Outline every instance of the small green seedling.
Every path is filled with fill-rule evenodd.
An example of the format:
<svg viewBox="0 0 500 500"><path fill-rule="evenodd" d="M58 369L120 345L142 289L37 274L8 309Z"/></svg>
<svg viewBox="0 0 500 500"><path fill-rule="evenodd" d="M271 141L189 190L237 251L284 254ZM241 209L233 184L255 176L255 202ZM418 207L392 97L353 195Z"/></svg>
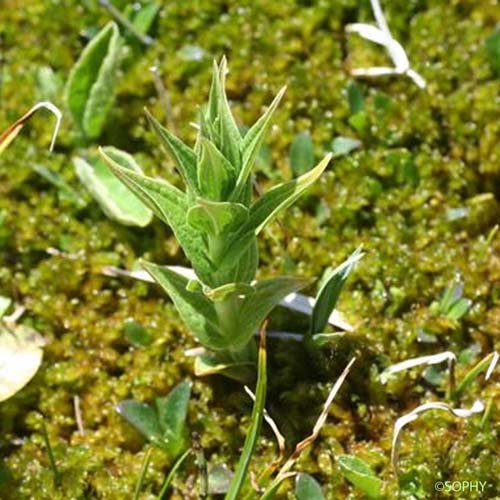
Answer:
<svg viewBox="0 0 500 500"><path fill-rule="evenodd" d="M369 499L379 499L381 495L382 480L376 476L376 475L369 465L358 457L351 455L341 455L338 460L342 473L347 480L352 483L355 487L366 495Z"/></svg>
<svg viewBox="0 0 500 500"><path fill-rule="evenodd" d="M448 287L447 287L440 300L431 304L431 312L439 316L443 316L451 321L457 321L463 317L471 307L472 302L468 299L463 297L463 283L459 281L456 281Z"/></svg>
<svg viewBox="0 0 500 500"><path fill-rule="evenodd" d="M185 191L181 191L165 180L152 178L131 170L118 159L101 150L103 157L113 172L153 213L170 226L196 273L196 279L189 279L165 266L144 262L144 267L169 295L188 328L211 353L204 356L201 365L226 373L231 366L231 377L247 382L255 374L256 346L253 337L261 322L283 298L309 284L311 280L292 277L280 277L254 282L258 264L257 237L266 225L274 219L279 212L292 204L317 180L328 164L332 155L327 155L318 165L298 178L274 187L255 201L252 200L252 168L270 124L272 116L284 93L283 87L265 113L243 136L231 113L225 91L226 63L224 58L218 67L214 62L213 79L207 107L199 113L198 135L194 148L189 147L163 127L147 112L150 124L159 137L166 151L176 164L185 184Z"/></svg>
<svg viewBox="0 0 500 500"><path fill-rule="evenodd" d="M81 134L87 139L96 139L101 133L114 100L122 42L118 28L114 22L110 22L91 40L72 69L65 90L65 100L68 109Z"/></svg>
<svg viewBox="0 0 500 500"><path fill-rule="evenodd" d="M319 285L319 289L315 300L311 316L310 327L308 334L305 338L307 346L320 346L338 337L339 333L326 333L325 331L328 324L330 316L334 310L339 298L342 289L349 275L356 264L363 256L361 248L358 248L342 263L334 269L328 268L324 273Z"/></svg>
<svg viewBox="0 0 500 500"><path fill-rule="evenodd" d="M116 405L116 411L150 442L156 447L161 449L173 457L178 456L186 446L186 433L185 424L191 389L191 384L187 382L181 382L165 397L157 398L152 406L133 400L124 400Z"/></svg>

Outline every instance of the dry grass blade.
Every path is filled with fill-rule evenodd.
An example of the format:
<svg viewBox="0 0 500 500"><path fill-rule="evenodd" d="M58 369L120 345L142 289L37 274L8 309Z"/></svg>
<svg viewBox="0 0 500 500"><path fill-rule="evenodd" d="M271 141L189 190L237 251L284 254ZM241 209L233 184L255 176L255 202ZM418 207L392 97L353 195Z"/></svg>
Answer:
<svg viewBox="0 0 500 500"><path fill-rule="evenodd" d="M441 363L447 360L450 374L450 380L453 384L454 378L454 366L456 362L456 355L450 351L446 351L441 353L409 359L390 366L380 374L380 379L383 385L387 382L391 375L408 369L423 365L428 366Z"/></svg>
<svg viewBox="0 0 500 500"><path fill-rule="evenodd" d="M382 10L379 0L371 0L371 4L375 19L378 27L362 23L347 24L346 31L352 33L356 33L360 36L368 40L383 46L387 52L395 67L374 67L363 69L355 69L351 71L352 76L367 77L387 76L396 75L405 75L411 79L419 88L425 88L427 84L421 75L411 68L409 59L404 48L398 41L393 38Z"/></svg>
<svg viewBox="0 0 500 500"><path fill-rule="evenodd" d="M391 456L391 463L396 473L398 472L397 464L398 464L400 440L401 430L407 425L417 419L419 415L431 410L438 410L445 411L456 417L463 418L469 418L475 414L482 412L484 409L484 404L479 400L474 402L473 406L469 409L463 408L453 408L448 404L441 402L433 402L422 404L407 414L399 418L394 425Z"/></svg>
<svg viewBox="0 0 500 500"><path fill-rule="evenodd" d="M56 116L56 124L54 128L49 150L52 152L59 129L62 117L60 110L54 105L48 101L44 101L36 104L27 112L8 127L0 136L0 154L2 153L20 132L26 122L39 110L43 108L48 110Z"/></svg>
<svg viewBox="0 0 500 500"><path fill-rule="evenodd" d="M293 453L281 468L276 477L266 489L260 500L270 499L281 483L286 479L295 475L295 473L289 471L298 459L303 450L312 444L317 438L321 429L326 421L330 407L335 397L339 391L351 369L356 359L354 356L338 378L332 388L323 406L323 408L314 426L311 434L303 440L297 444Z"/></svg>

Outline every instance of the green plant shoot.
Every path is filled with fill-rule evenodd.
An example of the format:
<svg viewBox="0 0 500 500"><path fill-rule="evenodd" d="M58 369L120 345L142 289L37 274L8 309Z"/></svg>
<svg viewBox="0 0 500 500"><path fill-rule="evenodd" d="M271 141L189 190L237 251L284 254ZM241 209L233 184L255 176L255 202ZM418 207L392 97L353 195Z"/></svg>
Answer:
<svg viewBox="0 0 500 500"><path fill-rule="evenodd" d="M285 92L283 87L260 119L243 136L231 112L225 92L226 60L222 59L220 65L214 63L212 84L206 109L200 112L197 141L192 149L162 126L147 112L149 122L177 167L185 185L185 191L176 188L166 180L148 177L127 167L116 157L112 157L101 150L103 157L115 175L158 217L171 228L195 271L197 279L189 280L165 266L144 262L144 267L169 295L186 325L199 341L216 355L222 371L232 366L231 377L248 382L248 368L239 370L238 365L256 362L256 345L253 337L260 324L283 298L307 285L310 280L293 277L280 277L254 282L258 264L257 235L282 210L294 203L321 175L331 158L330 153L315 167L298 178L275 186L256 200L252 199L252 168L271 122L271 118Z"/></svg>

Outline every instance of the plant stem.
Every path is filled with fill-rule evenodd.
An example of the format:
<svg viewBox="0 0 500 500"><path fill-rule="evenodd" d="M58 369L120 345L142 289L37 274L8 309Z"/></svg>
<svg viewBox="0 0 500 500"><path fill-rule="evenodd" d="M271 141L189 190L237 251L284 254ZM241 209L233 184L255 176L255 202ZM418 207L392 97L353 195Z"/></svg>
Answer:
<svg viewBox="0 0 500 500"><path fill-rule="evenodd" d="M138 500L142 487L146 473L150 463L153 449L154 448L150 446L146 452L143 461L140 473L136 485L134 493L133 500Z"/></svg>

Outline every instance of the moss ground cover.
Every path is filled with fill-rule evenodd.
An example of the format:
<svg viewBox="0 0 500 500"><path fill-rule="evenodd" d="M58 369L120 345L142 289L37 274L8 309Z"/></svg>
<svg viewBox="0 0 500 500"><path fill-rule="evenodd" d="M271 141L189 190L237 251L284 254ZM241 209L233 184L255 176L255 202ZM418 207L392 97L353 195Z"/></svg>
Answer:
<svg viewBox="0 0 500 500"><path fill-rule="evenodd" d="M226 88L239 123L254 123L282 84L289 86L267 141L272 156L259 159L257 182L262 190L292 177L287 153L297 133L310 133L317 162L329 151L336 136L356 138L363 144L349 155L335 159L306 197L265 230L259 243L261 260L259 279L285 273L311 278L342 261L362 243L366 253L344 289L339 307L356 330L324 349L313 370L299 344L269 339L268 408L292 447L310 431L330 385L354 353L357 362L316 443L299 461L299 470L315 475L328 499L359 498L361 494L344 479L337 457L347 453L361 457L384 481L387 498L433 498L436 480L483 480L490 485L482 498L499 497L498 414L494 406L488 420L453 421L440 414L429 414L413 424L402 438L399 481L389 467L393 421L419 404L441 398L445 390L438 371L412 372L381 387L377 374L393 362L446 350L458 353L458 376L499 345L500 325L500 235L487 238L500 218L500 129L498 118L500 82L487 42L500 19L499 5L488 1L389 1L384 7L393 34L406 48L413 65L429 84L424 92L402 77L353 82L348 68L384 64L384 54L375 46L343 32L350 22L373 22L368 1L201 1L164 3L150 31L155 43L148 48L130 39L116 90L117 97L99 142L132 152L148 175L161 175L179 184L173 165L164 155L141 110L146 105L160 119L166 120L149 68L156 63L168 90L177 134L191 144L197 132L188 125L208 94L212 58L229 57L231 73ZM126 397L150 403L187 377L194 380L187 424L209 463L235 466L248 424L252 404L239 385L219 378L194 379L192 363L183 351L195 345L171 303L155 288L144 283L104 276L100 270L107 265L131 268L138 258L169 264L187 264L173 235L159 222L131 230L107 219L79 183L71 160L83 147L67 113L53 154L48 153L52 119L32 121L0 162L0 293L26 305L26 320L47 339L43 365L33 381L23 391L0 406L3 499L131 498L145 449L141 438L112 408ZM96 2L4 1L0 24L2 57L0 119L3 128L37 100L50 99L62 107L62 85L86 43L111 18ZM464 283L463 295L473 302L469 312L456 322L438 313L433 305L456 280ZM175 477L171 498L197 498L198 469L192 462ZM154 450L143 491L159 491L172 459ZM272 434L264 427L254 467L272 462L278 452ZM472 386L463 403L478 397L498 403L499 393L494 376L492 384ZM123 330L131 319L146 329L150 341L138 346ZM44 422L61 479L56 488L43 434ZM37 165L56 173L66 187L56 186L38 173ZM77 430L73 397L78 395L85 432ZM293 498L291 481L280 490L279 498ZM278 310L271 321L277 330L287 313ZM474 498L474 493L466 492L454 498ZM55 72L47 79L47 65Z"/></svg>

